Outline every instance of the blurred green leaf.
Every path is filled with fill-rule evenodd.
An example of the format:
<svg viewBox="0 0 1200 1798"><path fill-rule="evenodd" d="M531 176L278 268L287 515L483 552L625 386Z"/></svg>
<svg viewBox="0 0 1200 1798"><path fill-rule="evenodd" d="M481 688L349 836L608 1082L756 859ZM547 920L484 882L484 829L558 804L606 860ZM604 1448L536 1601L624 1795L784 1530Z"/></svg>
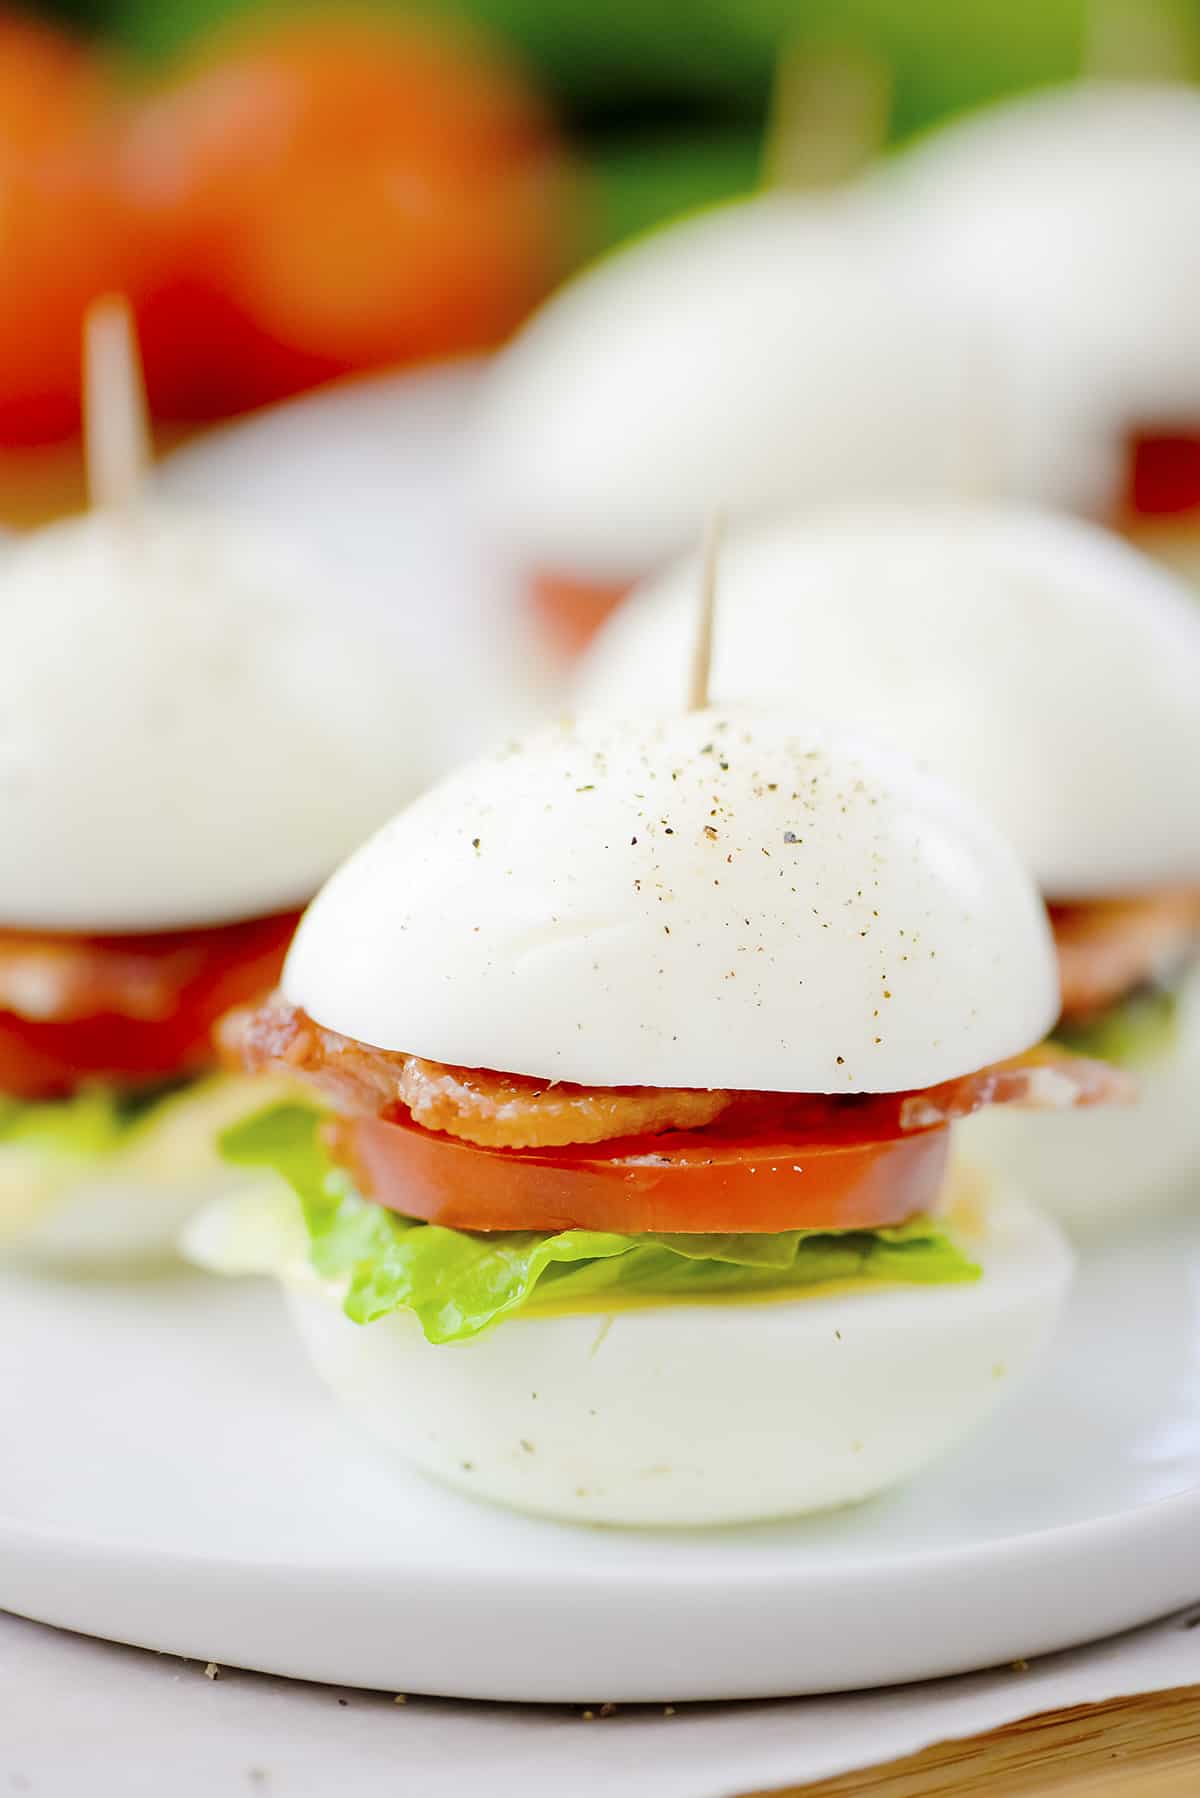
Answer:
<svg viewBox="0 0 1200 1798"><path fill-rule="evenodd" d="M585 122L620 119L652 124L656 118L735 118L761 126L778 49L787 43L853 44L882 58L892 71L895 98L894 133L903 137L956 111L1023 88L1070 78L1080 70L1088 24L1098 0L609 0L601 6L578 0L423 0L367 0L381 10L465 17L483 25L522 56L569 117ZM152 59L172 54L200 35L256 7L245 0L53 0L49 10L88 24L104 23L126 46ZM1172 8L1189 32L1200 36L1200 0L1144 0L1146 7ZM266 0L278 11L299 11L315 0Z"/></svg>
<svg viewBox="0 0 1200 1798"><path fill-rule="evenodd" d="M820 43L855 41L884 57L894 67L898 129L908 132L950 111L1026 85L1069 77L1079 68L1086 0L852 0L608 0L602 7L577 0L427 0L425 12L471 17L509 42L567 107L582 115L627 112L671 101L761 120L778 47L792 38ZM154 56L168 53L246 9L235 0L95 0L109 6L113 28L131 47ZM375 0L399 12L404 0ZM309 0L291 0L292 11ZM1195 11L1196 0L1180 0Z"/></svg>
<svg viewBox="0 0 1200 1798"><path fill-rule="evenodd" d="M594 184L599 247L608 247L649 230L670 219L748 193L757 184L761 154L759 135L750 131L700 134L691 133L673 137L638 135L603 140L594 148L589 162Z"/></svg>

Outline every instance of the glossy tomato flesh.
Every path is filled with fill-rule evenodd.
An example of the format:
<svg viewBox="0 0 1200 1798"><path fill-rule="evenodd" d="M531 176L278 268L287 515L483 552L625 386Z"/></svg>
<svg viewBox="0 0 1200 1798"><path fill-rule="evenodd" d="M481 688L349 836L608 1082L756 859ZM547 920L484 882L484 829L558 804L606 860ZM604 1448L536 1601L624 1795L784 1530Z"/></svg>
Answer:
<svg viewBox="0 0 1200 1798"><path fill-rule="evenodd" d="M180 932L88 937L0 931L0 991L9 995L0 1008L0 1092L28 1100L62 1097L86 1081L109 1080L124 1084L148 1084L213 1065L212 1027L223 1012L263 996L277 981L299 914L291 912L232 925ZM49 969L54 979L44 1002L13 1009L13 992L22 990L12 971L26 966L26 984L36 989L41 969Z"/></svg>
<svg viewBox="0 0 1200 1798"><path fill-rule="evenodd" d="M944 1181L950 1141L946 1126L902 1133L895 1124L876 1135L880 1114L869 1103L808 1134L770 1127L766 1107L753 1122L735 1112L700 1131L672 1133L554 1151L488 1149L424 1129L405 1118L360 1117L335 1121L327 1127L332 1153L352 1171L363 1194L399 1213L460 1229L557 1231L574 1228L625 1233L778 1232L796 1228L873 1229L935 1209Z"/></svg>

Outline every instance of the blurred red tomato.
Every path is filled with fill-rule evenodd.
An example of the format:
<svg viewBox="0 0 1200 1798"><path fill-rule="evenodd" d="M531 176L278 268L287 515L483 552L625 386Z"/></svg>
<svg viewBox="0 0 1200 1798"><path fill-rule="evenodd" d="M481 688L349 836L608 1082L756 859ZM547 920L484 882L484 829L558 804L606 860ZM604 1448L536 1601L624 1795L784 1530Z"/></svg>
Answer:
<svg viewBox="0 0 1200 1798"><path fill-rule="evenodd" d="M111 178L117 127L117 100L104 68L80 45L48 27L0 13L0 240L4 246L0 285L0 446L15 447L56 441L72 435L78 426L81 322L88 302L102 291L137 285L130 228Z"/></svg>
<svg viewBox="0 0 1200 1798"><path fill-rule="evenodd" d="M534 614L560 652L569 657L577 656L585 650L631 589L630 583L592 582L542 572L533 576L531 590Z"/></svg>
<svg viewBox="0 0 1200 1798"><path fill-rule="evenodd" d="M351 369L419 360L493 343L505 336L561 270L570 188L561 151L541 104L512 70L471 36L427 24L317 15L260 25L253 35L227 39L136 108L123 148L123 183L155 248L156 274L139 310L151 403L162 417L206 417L257 404Z"/></svg>
<svg viewBox="0 0 1200 1798"><path fill-rule="evenodd" d="M1125 510L1135 517L1167 517L1200 508L1200 435L1177 430L1142 431L1133 437L1130 448Z"/></svg>

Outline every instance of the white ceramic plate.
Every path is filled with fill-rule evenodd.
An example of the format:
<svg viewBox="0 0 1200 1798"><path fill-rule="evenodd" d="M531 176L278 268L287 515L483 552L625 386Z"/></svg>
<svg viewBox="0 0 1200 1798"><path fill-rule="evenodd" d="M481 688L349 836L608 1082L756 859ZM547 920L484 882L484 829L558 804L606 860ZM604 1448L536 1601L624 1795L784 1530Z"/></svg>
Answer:
<svg viewBox="0 0 1200 1798"><path fill-rule="evenodd" d="M36 1284L7 1276L0 1291L0 1606L77 1630L176 1653L311 1679L429 1693L542 1701L659 1700L766 1696L901 1682L1027 1657L1136 1624L1200 1595L1200 1228L1177 1223L1092 1254L1045 1375L952 1458L893 1497L819 1519L737 1530L666 1534L598 1530L525 1520L377 1466L317 1386L286 1327L277 1294L264 1286L207 1284L199 1275L129 1286Z"/></svg>

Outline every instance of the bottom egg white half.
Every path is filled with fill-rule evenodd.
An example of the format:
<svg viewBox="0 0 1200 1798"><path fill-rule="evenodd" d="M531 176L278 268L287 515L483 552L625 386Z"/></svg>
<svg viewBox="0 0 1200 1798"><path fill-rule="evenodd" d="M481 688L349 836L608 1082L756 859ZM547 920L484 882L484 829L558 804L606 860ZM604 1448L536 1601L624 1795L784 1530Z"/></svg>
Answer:
<svg viewBox="0 0 1200 1798"><path fill-rule="evenodd" d="M222 1162L214 1141L220 1130L263 1104L263 1085L221 1075L198 1083L163 1102L121 1149L102 1157L76 1157L37 1146L0 1142L0 1258L43 1271L70 1274L113 1274L156 1266L177 1258L179 1234L193 1211L218 1195L247 1185L246 1174Z"/></svg>
<svg viewBox="0 0 1200 1798"><path fill-rule="evenodd" d="M398 1460L481 1498L546 1516L593 1523L649 1526L716 1525L786 1516L859 1501L912 1475L938 1457L1023 1377L1049 1339L1072 1276L1073 1256L1058 1227L1017 1198L996 1195L979 1234L965 1244L985 1270L972 1284L826 1290L787 1301L648 1307L615 1312L515 1317L466 1344L431 1346L407 1312L361 1326L344 1317L338 1292L292 1266L284 1281L290 1310L317 1371L378 1444Z"/></svg>
<svg viewBox="0 0 1200 1798"><path fill-rule="evenodd" d="M1060 1112L1036 1112L1006 1106L985 1111L959 1125L960 1140L973 1162L1018 1185L1024 1193L1083 1235L1128 1220L1145 1208L1188 1199L1190 1186L1200 1187L1200 968L1190 975L1180 992L1177 1034L1168 1051L1129 1070L1139 1085L1135 1103Z"/></svg>

